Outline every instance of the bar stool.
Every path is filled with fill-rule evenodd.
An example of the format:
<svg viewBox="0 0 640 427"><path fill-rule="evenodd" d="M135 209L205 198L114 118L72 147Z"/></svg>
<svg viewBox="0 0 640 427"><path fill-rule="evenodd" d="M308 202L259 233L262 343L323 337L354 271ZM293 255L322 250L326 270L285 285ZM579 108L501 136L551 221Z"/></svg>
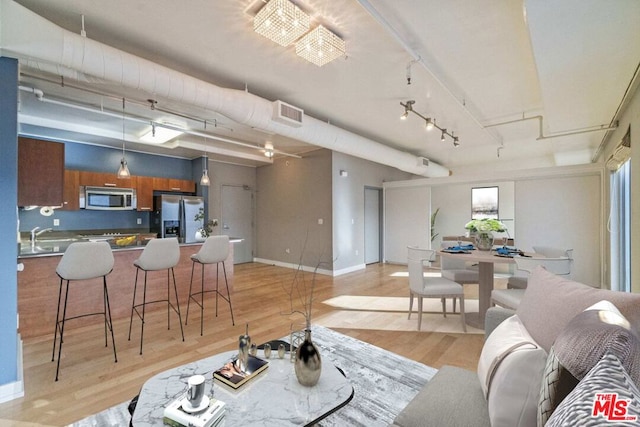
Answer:
<svg viewBox="0 0 640 427"><path fill-rule="evenodd" d="M229 237L225 235L220 236L211 236L207 238L197 253L190 256L193 261L185 325L187 324L189 311L190 302L193 298L195 304L199 305L201 309L201 320L200 322L201 336L203 335L204 298L205 293L216 292L216 318L218 314L218 295L229 303L232 320L232 325L235 325L225 265L224 262L227 258L229 254ZM216 288L204 291L204 270L206 264L216 264ZM196 263L201 264L201 291L192 293L194 270ZM222 264L227 292L227 297L219 292L219 265ZM194 297L198 295L202 296L199 301Z"/></svg>
<svg viewBox="0 0 640 427"><path fill-rule="evenodd" d="M95 315L103 315L105 328L105 347L108 346L107 329L111 334L115 361L117 364L117 357L107 287L106 276L113 270L114 258L110 246L107 242L77 242L70 244L64 253L56 269L56 273L60 278L60 282L57 313L54 335L54 339L52 355L52 361L55 361L55 353L58 333L60 337L58 352L58 358L55 381L58 381L61 354L64 337L65 323L69 320ZM69 293L70 281L75 281L95 279L101 276L103 280L103 311L76 315L71 317L67 317L67 304ZM62 317L60 312L61 308L63 283L66 283L64 297L64 304L62 308Z"/></svg>
<svg viewBox="0 0 640 427"><path fill-rule="evenodd" d="M170 309L172 309L177 313L181 330L182 340L184 342L184 336L174 271L174 266L178 264L180 257L180 251L177 238L161 238L149 240L138 259L133 262L136 267L136 276L134 286L134 293L131 314L128 340L131 340L131 332L134 311L141 320L140 354L142 354L144 328L145 322L145 311L146 305L161 302L167 302L167 317L168 329L170 329ZM146 301L147 281L147 274L151 271L159 271L162 270L167 270L167 298L158 300ZM138 278L138 274L140 270L144 271L144 278L143 299L142 303L136 305L136 299ZM173 284L176 302L175 307L170 300L170 275L173 276ZM142 312L141 314L138 307L142 307Z"/></svg>

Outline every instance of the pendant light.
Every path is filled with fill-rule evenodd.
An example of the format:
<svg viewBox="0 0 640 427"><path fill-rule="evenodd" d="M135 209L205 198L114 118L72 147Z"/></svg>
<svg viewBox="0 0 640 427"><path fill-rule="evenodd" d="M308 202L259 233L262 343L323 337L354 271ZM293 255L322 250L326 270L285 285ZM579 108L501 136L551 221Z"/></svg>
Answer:
<svg viewBox="0 0 640 427"><path fill-rule="evenodd" d="M130 179L131 175L127 165L127 162L125 158L125 101L125 97L122 100L122 158L120 162L120 165L117 172L117 179Z"/></svg>
<svg viewBox="0 0 640 427"><path fill-rule="evenodd" d="M203 157L203 164L204 162L203 169L203 173L200 181L200 185L203 186L209 186L210 184L210 180L208 174L208 157L206 153L206 151Z"/></svg>

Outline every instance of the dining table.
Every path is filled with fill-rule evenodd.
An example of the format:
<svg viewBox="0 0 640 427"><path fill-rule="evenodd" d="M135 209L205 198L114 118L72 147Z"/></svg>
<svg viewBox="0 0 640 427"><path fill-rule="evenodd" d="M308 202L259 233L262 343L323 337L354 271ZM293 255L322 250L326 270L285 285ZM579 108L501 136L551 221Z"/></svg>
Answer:
<svg viewBox="0 0 640 427"><path fill-rule="evenodd" d="M476 249L460 251L450 251L446 249L439 249L438 254L442 257L450 257L478 264L479 271L478 312L465 312L465 320L468 325L480 329L484 329L485 314L491 304L491 293L494 287L494 264L499 263L516 264L512 256L498 254L495 250L482 250Z"/></svg>

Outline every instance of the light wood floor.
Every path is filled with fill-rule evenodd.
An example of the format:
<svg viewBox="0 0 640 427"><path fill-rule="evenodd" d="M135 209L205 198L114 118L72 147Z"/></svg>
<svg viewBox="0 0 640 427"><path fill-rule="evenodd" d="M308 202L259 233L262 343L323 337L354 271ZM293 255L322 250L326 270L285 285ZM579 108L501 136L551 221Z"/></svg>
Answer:
<svg viewBox="0 0 640 427"><path fill-rule="evenodd" d="M129 319L114 322L118 361L114 364L112 348L104 348L102 325L66 330L59 381L54 383L55 363L51 362L52 336L33 338L24 342L25 397L0 404L0 424L4 426L63 426L132 398L148 378L161 371L237 347L237 339L248 323L251 340L258 343L288 335L292 318L285 314L289 309L289 299L284 287L290 286L294 272L288 269L257 263L235 265L235 289L232 299L236 325L232 327L228 305L221 299L217 319L211 293L206 303L204 337L199 335L199 310L190 309L189 323L185 328L185 342L181 341L177 317L172 313L171 331L166 328L166 310L161 309L147 315L143 355L139 355L140 322L135 321L131 341L127 340ZM386 331L371 329L335 329L340 332L389 350L436 368L447 364L475 370L483 342L484 335ZM393 273L406 272L406 266L375 264L364 270L336 277L317 275L313 311L314 318L334 310L320 301L342 295L387 296L408 296L407 278ZM183 321L186 310L186 301L181 302ZM308 284L312 274L304 273Z"/></svg>

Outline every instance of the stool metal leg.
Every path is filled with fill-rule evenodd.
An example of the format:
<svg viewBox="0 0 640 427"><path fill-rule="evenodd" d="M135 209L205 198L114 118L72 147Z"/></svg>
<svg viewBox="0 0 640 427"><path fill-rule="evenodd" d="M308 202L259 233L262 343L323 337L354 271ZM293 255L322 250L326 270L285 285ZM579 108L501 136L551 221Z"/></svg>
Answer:
<svg viewBox="0 0 640 427"><path fill-rule="evenodd" d="M232 325L235 326L235 324L232 306L226 271L226 268L224 262L217 263L216 272L217 275L216 280L216 318L218 314L218 295L224 299L229 303L232 320ZM224 275L227 293L226 297L219 292L219 265L222 264L223 268Z"/></svg>
<svg viewBox="0 0 640 427"><path fill-rule="evenodd" d="M136 275L134 285L134 289L132 305L130 320L130 325L129 329L128 340L130 341L131 337L132 323L133 316L135 308L136 295L137 291L137 287L138 275L139 269L136 268Z"/></svg>
<svg viewBox="0 0 640 427"><path fill-rule="evenodd" d="M59 324L60 307L62 290L63 280L64 279L60 278L59 293L57 308L57 313L55 326L54 333L54 340L52 353L52 357L51 361L55 361L55 352L58 332Z"/></svg>
<svg viewBox="0 0 640 427"><path fill-rule="evenodd" d="M181 314L179 304L179 300L177 291L177 287L175 277L175 273L173 268L170 268L173 279L174 290L176 301L176 311L178 315L180 328L181 330L182 340L184 343L184 333L182 323ZM169 300L169 295L167 295L168 297L168 302Z"/></svg>
<svg viewBox="0 0 640 427"><path fill-rule="evenodd" d="M63 336L65 324L67 304L69 287L69 280L66 281L65 299L64 303L63 316L61 321L60 336L60 341L58 349L58 359L57 364L55 381L58 381L58 377L60 364L61 351L63 342Z"/></svg>
<svg viewBox="0 0 640 427"><path fill-rule="evenodd" d="M185 325L189 324L188 323L188 317L189 313L190 301L192 297L192 288L194 271L195 265L195 261L192 261L192 266L191 277L190 282L188 303L187 308L185 320Z"/></svg>
<svg viewBox="0 0 640 427"><path fill-rule="evenodd" d="M116 364L117 362L117 356L115 340L114 335L113 326L110 308L110 304L109 300L107 287L106 276L103 276L104 293L105 307L105 328L107 325L107 315L108 317L108 326L110 330L111 334L114 353L114 358ZM106 341L106 335L105 338L105 346L107 346Z"/></svg>

